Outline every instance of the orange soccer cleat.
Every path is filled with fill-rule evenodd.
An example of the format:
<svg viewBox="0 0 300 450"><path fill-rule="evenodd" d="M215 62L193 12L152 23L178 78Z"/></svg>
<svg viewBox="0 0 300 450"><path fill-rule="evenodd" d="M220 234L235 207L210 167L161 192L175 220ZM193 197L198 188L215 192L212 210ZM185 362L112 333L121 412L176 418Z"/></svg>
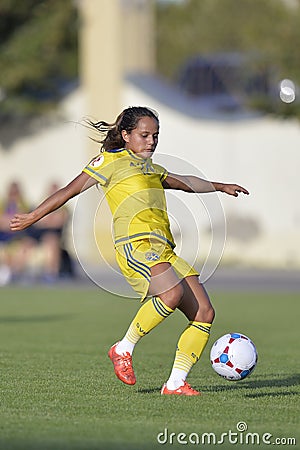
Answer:
<svg viewBox="0 0 300 450"><path fill-rule="evenodd" d="M136 382L136 378L133 370L132 363L132 358L129 352L120 355L116 353L116 347L118 343L116 343L109 349L108 355L112 362L114 366L114 370L117 377L124 383L130 385L134 385Z"/></svg>
<svg viewBox="0 0 300 450"><path fill-rule="evenodd" d="M164 384L161 390L161 395L182 395L189 396L200 395L202 394L198 391L192 388L188 383L184 382L184 385L174 390L170 390L168 389L166 384Z"/></svg>

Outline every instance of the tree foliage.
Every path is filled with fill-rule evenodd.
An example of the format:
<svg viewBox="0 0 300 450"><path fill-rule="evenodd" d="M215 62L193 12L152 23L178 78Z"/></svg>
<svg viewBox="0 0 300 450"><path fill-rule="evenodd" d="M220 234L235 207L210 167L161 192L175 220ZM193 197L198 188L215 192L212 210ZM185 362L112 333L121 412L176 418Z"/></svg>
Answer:
<svg viewBox="0 0 300 450"><path fill-rule="evenodd" d="M282 78L292 78L299 86L300 80L299 45L300 41L300 0L295 0L291 3L286 0L187 0L179 2L157 2L157 64L159 74L174 80L181 66L188 58L198 54L232 51L249 52L261 52L264 62ZM61 96L67 83L78 77L78 12L74 0L0 0L0 118L28 117L49 110ZM289 106L288 112L293 114L297 108Z"/></svg>
<svg viewBox="0 0 300 450"><path fill-rule="evenodd" d="M279 80L285 78L291 78L299 87L300 81L299 47L300 39L300 0L186 0L179 3L157 3L157 55L158 71L170 80L176 81L181 67L190 58L196 55L213 53L236 52L259 55L258 61L262 69L273 73L273 78ZM259 109L284 116L300 116L300 106L299 101L288 105L279 101L274 103L273 99L261 98L255 98L252 105Z"/></svg>
<svg viewBox="0 0 300 450"><path fill-rule="evenodd" d="M77 12L71 0L1 0L0 7L0 85L2 97L1 108L2 119L6 117L36 114L52 105L60 97L64 83L75 78L78 72L77 65Z"/></svg>
<svg viewBox="0 0 300 450"><path fill-rule="evenodd" d="M298 0L290 5L282 0L185 0L187 1L174 4L158 3L157 14L158 31L157 38L157 55L159 71L169 78L174 78L181 64L190 56L201 53L234 51L249 52L261 52L268 63L277 68L284 74L299 81L300 77L299 51L300 33L300 1Z"/></svg>

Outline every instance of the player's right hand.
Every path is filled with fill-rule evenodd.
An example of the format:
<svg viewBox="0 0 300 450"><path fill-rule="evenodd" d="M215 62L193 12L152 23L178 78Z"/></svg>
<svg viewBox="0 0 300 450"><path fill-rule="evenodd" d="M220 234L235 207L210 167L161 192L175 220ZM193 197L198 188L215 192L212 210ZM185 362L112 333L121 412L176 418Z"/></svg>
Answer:
<svg viewBox="0 0 300 450"><path fill-rule="evenodd" d="M11 219L10 223L10 227L11 231L20 231L25 229L34 223L31 213L26 213L28 214L15 214L15 216Z"/></svg>

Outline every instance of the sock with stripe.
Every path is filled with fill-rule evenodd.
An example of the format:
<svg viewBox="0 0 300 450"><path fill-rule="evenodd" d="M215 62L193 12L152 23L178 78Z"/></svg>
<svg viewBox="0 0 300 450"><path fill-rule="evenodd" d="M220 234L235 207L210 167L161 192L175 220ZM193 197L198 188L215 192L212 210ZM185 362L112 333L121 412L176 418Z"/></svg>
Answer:
<svg viewBox="0 0 300 450"><path fill-rule="evenodd" d="M116 345L116 350L117 354L128 353L132 354L134 347L139 340L148 333L170 315L174 310L173 310L163 303L159 297L154 297L147 302L140 308L129 327L123 339Z"/></svg>
<svg viewBox="0 0 300 450"><path fill-rule="evenodd" d="M167 382L167 389L174 390L183 385L192 367L199 359L208 341L210 332L211 324L193 321L191 321L180 337L177 346L175 358L170 376Z"/></svg>

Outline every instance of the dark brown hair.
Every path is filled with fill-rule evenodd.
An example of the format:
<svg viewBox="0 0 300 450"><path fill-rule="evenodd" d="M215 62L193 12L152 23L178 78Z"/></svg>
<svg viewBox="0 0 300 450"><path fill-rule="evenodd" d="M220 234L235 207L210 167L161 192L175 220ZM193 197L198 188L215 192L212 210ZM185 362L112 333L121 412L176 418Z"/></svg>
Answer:
<svg viewBox="0 0 300 450"><path fill-rule="evenodd" d="M125 130L129 133L136 128L139 120L144 117L148 117L152 118L157 121L159 126L159 121L158 114L153 110L147 107L139 107L130 107L123 110L117 118L114 123L108 123L104 121L94 122L88 119L86 121L89 127L96 130L105 137L101 140L93 140L102 144L102 150L109 150L121 148L125 147L125 142L122 136L122 131Z"/></svg>

